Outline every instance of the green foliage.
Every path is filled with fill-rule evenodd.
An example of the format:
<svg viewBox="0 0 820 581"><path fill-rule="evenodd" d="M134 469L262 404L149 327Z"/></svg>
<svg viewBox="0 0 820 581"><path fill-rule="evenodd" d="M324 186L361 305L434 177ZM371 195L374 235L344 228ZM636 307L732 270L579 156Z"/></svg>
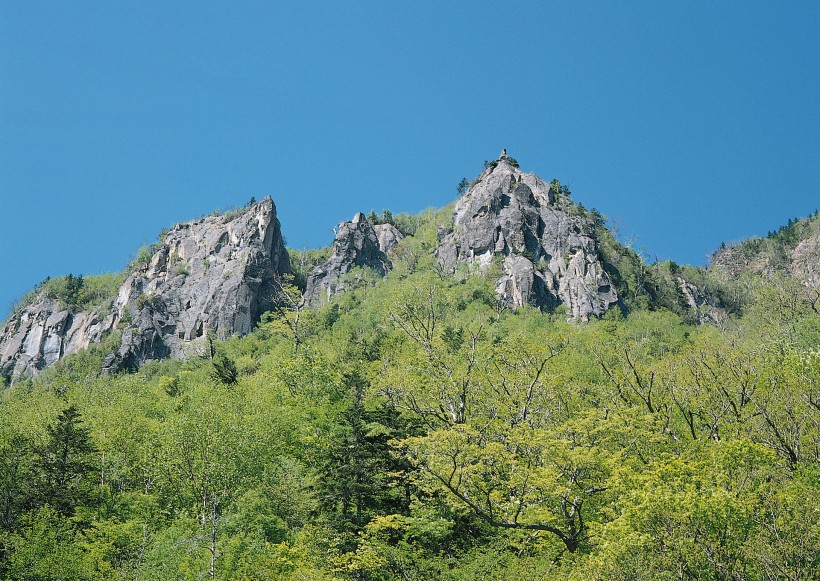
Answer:
<svg viewBox="0 0 820 581"><path fill-rule="evenodd" d="M120 322L121 326L126 327L130 325L133 321L133 313L129 307L125 306L123 309L122 314L120 318Z"/></svg>
<svg viewBox="0 0 820 581"><path fill-rule="evenodd" d="M18 316L23 309L44 298L56 299L63 308L74 312L100 306L108 307L126 278L122 272L96 275L81 276L68 275L55 278L47 278L28 293L13 307L11 317Z"/></svg>
<svg viewBox="0 0 820 581"><path fill-rule="evenodd" d="M153 256L160 249L160 243L158 242L148 246L144 245L139 248L134 258L126 268L125 273L127 275L142 269L147 268Z"/></svg>
<svg viewBox="0 0 820 581"><path fill-rule="evenodd" d="M718 251L712 256L712 262L724 267L732 277L744 273L753 273L758 274L776 271L787 271L790 265L790 257L792 252L801 241L820 233L820 215L816 213L804 219L789 219L788 223L775 231L769 232L765 238L751 238L737 244L728 245L723 243Z"/></svg>
<svg viewBox="0 0 820 581"><path fill-rule="evenodd" d="M94 495L96 468L92 458L96 450L91 441L89 429L81 425L80 413L75 406L71 405L60 413L55 424L47 428L48 439L44 446L37 452L36 477L39 482L35 503L49 505L62 515L71 516L77 506L89 504Z"/></svg>
<svg viewBox="0 0 820 581"><path fill-rule="evenodd" d="M136 304L138 310L143 310L141 309L148 308L154 310L158 309L162 304L162 300L159 296L149 292L141 294L137 299Z"/></svg>
<svg viewBox="0 0 820 581"><path fill-rule="evenodd" d="M463 177L459 183L457 187L457 195L460 197L464 195L467 191L469 187L469 183L466 177Z"/></svg>
<svg viewBox="0 0 820 581"><path fill-rule="evenodd" d="M220 353L213 358L212 363L211 377L217 382L226 385L235 385L238 381L238 373L236 365L230 357Z"/></svg>
<svg viewBox="0 0 820 581"><path fill-rule="evenodd" d="M562 184L558 179L554 178L550 183L551 189L556 196L560 196L566 199L568 199L571 195L570 189L566 184Z"/></svg>
<svg viewBox="0 0 820 581"><path fill-rule="evenodd" d="M299 289L304 290L310 273L318 266L324 263L330 257L331 247L324 247L326 248L297 250L295 249L288 249L289 256L294 278L294 283Z"/></svg>
<svg viewBox="0 0 820 581"><path fill-rule="evenodd" d="M341 531L359 532L374 516L408 510L408 483L404 481L405 470L409 468L408 464L393 455L388 441L396 434L407 433L407 421L401 419L395 409L381 405L372 410L365 409L364 399L364 380L356 371L343 378L350 391L348 404L341 412L338 420L330 433L330 444L325 454L326 460L323 466L318 490L320 501L331 515L331 524Z"/></svg>
<svg viewBox="0 0 820 581"><path fill-rule="evenodd" d="M0 391L0 579L74 579L814 579L820 577L820 351L820 314L807 288L785 275L739 277L738 287L727 286L709 271L667 263L649 264L600 230L598 238L625 307L589 324L569 324L564 317L527 308L512 312L497 307L492 266L485 276L442 273L432 254L441 230L450 224L451 208L393 220L416 233L397 246L389 276L355 288L318 309L302 309L295 277L278 280L281 301L248 337L213 342L210 359L156 361L130 373L101 375L102 357L119 339L66 358L34 378ZM676 291L678 277L709 290L725 304L742 284L741 306L721 327L698 325ZM576 218L603 224L603 217L576 205ZM318 250L302 266L323 260Z"/></svg>

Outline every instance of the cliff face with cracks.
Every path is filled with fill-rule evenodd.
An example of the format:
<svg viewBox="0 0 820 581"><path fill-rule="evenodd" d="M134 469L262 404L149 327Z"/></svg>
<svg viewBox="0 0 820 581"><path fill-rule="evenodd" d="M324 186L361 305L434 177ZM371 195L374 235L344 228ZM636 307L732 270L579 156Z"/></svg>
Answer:
<svg viewBox="0 0 820 581"><path fill-rule="evenodd" d="M521 172L514 161L504 153L497 161L489 165L455 206L450 229L442 234L436 254L442 265L453 272L462 263L474 268L486 268L499 256L504 274L497 282L497 292L501 300L513 308L528 304L548 309L565 304L572 319L584 321L602 314L618 300L616 291L603 267L592 221L581 212L573 211L574 205L536 175Z"/></svg>
<svg viewBox="0 0 820 581"><path fill-rule="evenodd" d="M263 312L277 301L277 276L289 272L290 266L274 204L269 197L255 204L225 216L211 216L175 225L155 249L150 259L127 277L114 300L95 309L75 312L62 308L58 300L42 297L23 309L0 330L0 373L12 378L33 373L69 354L99 342L110 333L121 332L120 347L106 359L106 367L112 370L134 367L145 361L170 357L182 357L202 349L207 333L220 337L249 334Z"/></svg>

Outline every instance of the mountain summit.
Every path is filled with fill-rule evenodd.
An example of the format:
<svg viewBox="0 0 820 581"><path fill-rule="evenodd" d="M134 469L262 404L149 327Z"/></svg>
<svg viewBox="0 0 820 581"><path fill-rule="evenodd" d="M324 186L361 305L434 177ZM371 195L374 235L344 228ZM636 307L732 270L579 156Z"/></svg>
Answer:
<svg viewBox="0 0 820 581"><path fill-rule="evenodd" d="M513 308L528 304L549 310L565 303L572 318L585 321L591 316L599 316L618 300L617 293L603 266L595 232L595 223L554 183L547 183L534 174L521 172L517 162L507 154L505 149L497 160L489 164L464 195L456 202L450 226L442 235L437 252L440 262L451 271L463 264L472 267L487 268L497 256L502 262L503 276L498 280L497 289L500 299Z"/></svg>

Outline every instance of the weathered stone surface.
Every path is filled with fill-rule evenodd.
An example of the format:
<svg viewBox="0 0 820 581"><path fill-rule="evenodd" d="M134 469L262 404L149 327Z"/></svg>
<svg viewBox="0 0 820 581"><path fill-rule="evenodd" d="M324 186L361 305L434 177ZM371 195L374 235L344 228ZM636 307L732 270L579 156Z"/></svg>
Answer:
<svg viewBox="0 0 820 581"><path fill-rule="evenodd" d="M708 269L714 274L727 281L746 273L762 275L773 275L779 272L787 274L800 281L810 290L820 290L820 233L815 232L798 241L793 249L786 249L785 253L774 252L764 244L766 240L752 238L743 243L724 245L712 255Z"/></svg>
<svg viewBox="0 0 820 581"><path fill-rule="evenodd" d="M33 373L69 354L101 341L108 332L122 330L121 348L106 360L112 370L135 366L147 360L185 356L201 347L206 333L220 337L249 334L262 313L274 304L277 294L276 277L291 270L273 201L269 197L253 205L226 216L212 216L174 226L166 235L148 263L128 276L112 304L101 305L97 309L73 313L61 308L56 300L44 298L25 308L18 317L8 321L0 333L0 374L13 377Z"/></svg>
<svg viewBox="0 0 820 581"><path fill-rule="evenodd" d="M728 279L734 278L745 272L766 273L770 274L774 271L764 255L742 244L732 244L723 246L712 255L709 265L709 270Z"/></svg>
<svg viewBox="0 0 820 581"><path fill-rule="evenodd" d="M384 276L393 265L387 255L403 238L402 234L393 226L389 224L372 225L360 211L349 221L340 223L337 227L330 258L323 264L315 268L308 278L304 295L305 304L309 306L317 306L328 300L332 296L343 291L356 281L348 280L348 273L355 267L362 267L372 269L380 276Z"/></svg>
<svg viewBox="0 0 820 581"><path fill-rule="evenodd" d="M101 339L104 333L112 328L115 318L110 314L102 314L96 310L76 313L63 309L55 299L42 298L23 309L18 316L8 321L0 331L0 375L11 377L32 374L54 363L67 354L80 350Z"/></svg>
<svg viewBox="0 0 820 581"><path fill-rule="evenodd" d="M503 301L514 308L527 304L549 309L565 303L572 319L586 321L590 316L603 314L617 299L617 294L600 261L593 222L536 175L521 172L510 158L504 154L483 172L477 181L455 205L451 229L441 232L437 255L442 265L454 272L460 263L485 269L496 256L501 256L504 274L498 282L496 290Z"/></svg>

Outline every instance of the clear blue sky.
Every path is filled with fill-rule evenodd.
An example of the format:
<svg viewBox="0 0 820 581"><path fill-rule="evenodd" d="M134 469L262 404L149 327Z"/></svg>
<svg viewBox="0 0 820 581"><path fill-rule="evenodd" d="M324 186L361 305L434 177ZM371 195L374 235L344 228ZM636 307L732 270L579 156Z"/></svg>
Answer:
<svg viewBox="0 0 820 581"><path fill-rule="evenodd" d="M290 247L322 246L331 242L333 225L360 210L417 211L451 202L461 177L473 178L505 146L526 171L570 183L574 198L616 220L622 239L630 239L650 257L702 264L719 243L762 234L820 205L820 2L540 2L272 2L73 2L0 1L0 312L45 276L121 270L139 246L153 241L162 227L269 194L274 198Z"/></svg>

